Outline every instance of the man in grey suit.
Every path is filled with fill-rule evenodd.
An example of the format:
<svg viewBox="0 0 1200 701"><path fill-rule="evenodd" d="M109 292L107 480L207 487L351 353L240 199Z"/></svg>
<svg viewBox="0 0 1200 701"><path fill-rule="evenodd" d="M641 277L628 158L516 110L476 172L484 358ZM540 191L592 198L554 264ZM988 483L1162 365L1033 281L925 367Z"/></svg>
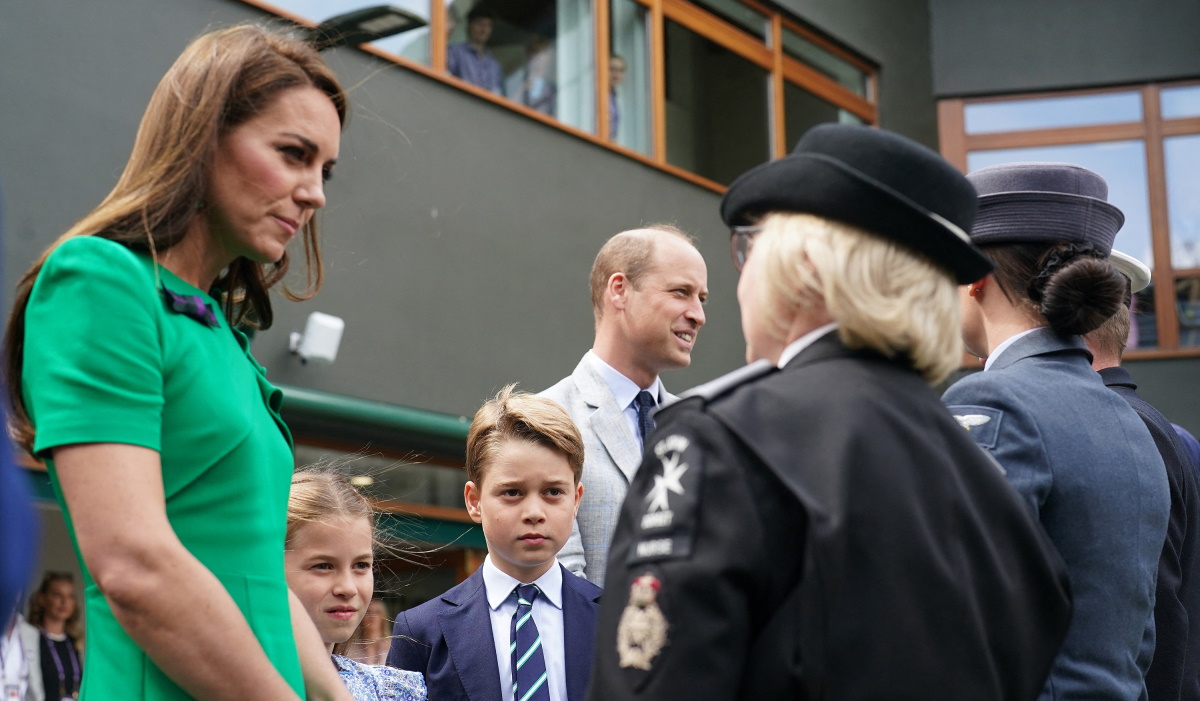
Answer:
<svg viewBox="0 0 1200 701"><path fill-rule="evenodd" d="M688 366L699 329L705 322L703 306L708 294L706 265L690 236L671 225L655 225L614 235L599 251L592 268L590 284L595 324L594 344L570 375L540 394L561 403L581 431L585 443L584 492L572 536L558 556L564 567L602 587L608 554L616 522L630 482L641 463L644 438L654 429L652 411L664 402L675 398L666 392L659 377L660 371Z"/></svg>

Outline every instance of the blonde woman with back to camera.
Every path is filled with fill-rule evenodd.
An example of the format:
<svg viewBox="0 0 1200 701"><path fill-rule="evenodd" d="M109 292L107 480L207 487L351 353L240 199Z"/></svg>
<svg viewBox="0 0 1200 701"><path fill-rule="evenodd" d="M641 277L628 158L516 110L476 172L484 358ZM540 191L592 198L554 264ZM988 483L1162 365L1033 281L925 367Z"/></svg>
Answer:
<svg viewBox="0 0 1200 701"><path fill-rule="evenodd" d="M292 299L311 296L320 285L321 265L313 213L325 204L324 185L337 159L347 100L337 80L310 46L260 28L241 26L205 34L193 42L170 68L151 97L124 172L105 200L54 243L20 281L7 335L6 356L14 432L25 448L44 459L81 563L88 629L83 701L174 699L349 699L308 616L286 587L283 559L286 505L293 464L290 434L278 414L282 394L268 383L239 326L266 328L273 322L269 291L287 273L291 240L302 237L310 286Z"/></svg>

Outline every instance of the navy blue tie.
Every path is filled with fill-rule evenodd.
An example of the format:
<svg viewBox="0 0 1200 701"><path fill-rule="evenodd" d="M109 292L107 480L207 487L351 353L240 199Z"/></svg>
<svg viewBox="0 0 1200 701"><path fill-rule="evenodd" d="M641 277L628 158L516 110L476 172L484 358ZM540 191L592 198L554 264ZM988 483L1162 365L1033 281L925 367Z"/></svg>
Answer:
<svg viewBox="0 0 1200 701"><path fill-rule="evenodd" d="M639 431L643 445L655 428L655 422L653 418L652 413L656 406L656 402L653 396L649 391L643 390L635 398L634 402L637 414Z"/></svg>
<svg viewBox="0 0 1200 701"><path fill-rule="evenodd" d="M542 642L532 614L532 604L540 592L535 584L517 586L513 592L517 597L517 608L512 620L510 631L510 647L514 701L549 701L549 691L547 683L547 670L542 648Z"/></svg>

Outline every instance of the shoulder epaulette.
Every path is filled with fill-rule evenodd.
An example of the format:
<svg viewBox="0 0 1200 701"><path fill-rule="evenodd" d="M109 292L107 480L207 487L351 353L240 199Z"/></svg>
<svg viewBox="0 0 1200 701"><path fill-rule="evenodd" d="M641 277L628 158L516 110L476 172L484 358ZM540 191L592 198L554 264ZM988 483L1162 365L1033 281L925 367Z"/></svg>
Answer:
<svg viewBox="0 0 1200 701"><path fill-rule="evenodd" d="M705 404L731 391L741 385L769 374L778 370L776 366L763 358L736 370L683 392L679 397L677 404L693 399L699 399Z"/></svg>

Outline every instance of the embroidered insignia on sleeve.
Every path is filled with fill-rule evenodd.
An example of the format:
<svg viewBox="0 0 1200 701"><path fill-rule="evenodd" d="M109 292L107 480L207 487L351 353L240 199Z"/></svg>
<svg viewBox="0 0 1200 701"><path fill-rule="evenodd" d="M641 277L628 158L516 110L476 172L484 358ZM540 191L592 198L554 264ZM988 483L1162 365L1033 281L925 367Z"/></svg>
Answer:
<svg viewBox="0 0 1200 701"><path fill-rule="evenodd" d="M649 671L653 661L665 646L667 639L668 623L657 603L658 594L661 589L661 582L649 572L634 579L630 589L629 601L620 618L617 631L617 649L620 667Z"/></svg>
<svg viewBox="0 0 1200 701"><path fill-rule="evenodd" d="M635 538L627 560L630 565L668 559L685 558L690 556L695 532L703 458L702 452L687 435L672 433L655 443L652 449L648 450L645 477L639 476L638 486L642 508L635 525Z"/></svg>
<svg viewBox="0 0 1200 701"><path fill-rule="evenodd" d="M1004 415L1003 411L991 407L975 405L953 405L946 407L960 426L964 428L978 445L987 449L995 448L998 442Z"/></svg>
<svg viewBox="0 0 1200 701"><path fill-rule="evenodd" d="M980 414L968 414L964 415L954 415L954 419L969 432L973 426L979 426L991 421L991 417Z"/></svg>

